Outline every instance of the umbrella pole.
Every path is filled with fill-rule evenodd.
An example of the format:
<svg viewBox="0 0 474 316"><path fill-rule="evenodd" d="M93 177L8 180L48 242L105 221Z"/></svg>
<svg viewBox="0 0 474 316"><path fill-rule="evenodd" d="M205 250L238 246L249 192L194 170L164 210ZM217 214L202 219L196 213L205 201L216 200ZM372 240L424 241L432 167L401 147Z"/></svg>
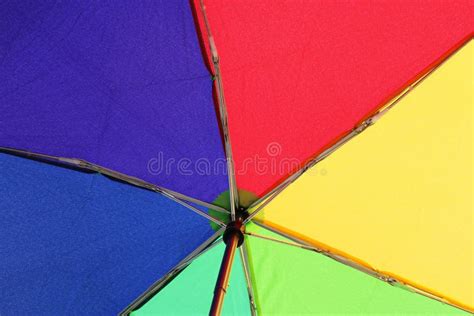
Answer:
<svg viewBox="0 0 474 316"><path fill-rule="evenodd" d="M227 229L224 235L224 242L226 243L226 247L215 288L214 295L209 315L213 316L217 316L221 314L224 298L229 281L232 265L234 258L236 250L243 242L243 235L240 229L241 223L237 223L233 225L229 224Z"/></svg>

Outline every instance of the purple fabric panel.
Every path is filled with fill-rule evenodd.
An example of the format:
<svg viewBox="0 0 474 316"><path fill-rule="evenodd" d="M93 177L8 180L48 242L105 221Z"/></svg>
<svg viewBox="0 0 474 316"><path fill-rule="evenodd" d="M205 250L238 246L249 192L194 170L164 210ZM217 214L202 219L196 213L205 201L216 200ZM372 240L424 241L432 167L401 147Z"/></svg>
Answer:
<svg viewBox="0 0 474 316"><path fill-rule="evenodd" d="M189 1L0 1L0 146L9 147L60 156L79 158L116 170L206 201L211 201L221 192L227 190L227 176L222 172L196 170L195 161L201 161L210 166L219 165L224 156L212 96L212 80L203 63Z"/></svg>

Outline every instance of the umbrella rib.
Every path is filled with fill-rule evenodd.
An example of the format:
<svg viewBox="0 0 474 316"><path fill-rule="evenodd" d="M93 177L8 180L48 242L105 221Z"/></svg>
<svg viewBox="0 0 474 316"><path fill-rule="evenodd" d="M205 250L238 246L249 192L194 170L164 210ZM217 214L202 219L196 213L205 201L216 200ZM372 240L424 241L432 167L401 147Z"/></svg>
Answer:
<svg viewBox="0 0 474 316"><path fill-rule="evenodd" d="M243 268L246 281L247 288L249 299L251 314L253 316L255 316L257 308L256 309L255 297L253 289L254 289L251 278L250 271L250 266L248 256L248 252L245 241L244 242L239 249Z"/></svg>
<svg viewBox="0 0 474 316"><path fill-rule="evenodd" d="M287 182L289 183L286 183L273 193L274 194L270 196L264 201L260 204L258 206L244 221L243 223L244 225L253 219L259 212L263 210L265 206L269 204L273 199L277 197L279 193L283 191L285 188L291 184L291 182Z"/></svg>
<svg viewBox="0 0 474 316"><path fill-rule="evenodd" d="M245 232L245 234L249 236L274 242L282 244L300 248L302 249L320 252L317 248L299 243L286 241L262 235L250 232Z"/></svg>
<svg viewBox="0 0 474 316"><path fill-rule="evenodd" d="M472 311L460 303L452 300L449 300L435 293L431 293L415 285L410 284L386 273L378 271L367 264L366 266L342 255L336 254L324 249L316 247L304 241L263 223L255 220L252 222L259 226L285 238L291 240L291 242L285 241L262 235L249 232L245 232L246 235L257 238L286 245L319 253L340 263L355 269L376 278L393 286L396 286L438 301L468 312L472 312Z"/></svg>
<svg viewBox="0 0 474 316"><path fill-rule="evenodd" d="M280 231L274 228L269 227L265 224L254 221L257 225L261 227L271 231L285 238L294 241L291 242L280 240L274 238L253 233L249 232L244 232L249 236L294 247L319 253L324 255L334 260L363 272L383 281L389 283L393 285L398 282L398 281L391 277L380 273L374 270L375 269L368 268L353 261L342 256L334 254L326 250L319 248L313 246L298 239Z"/></svg>
<svg viewBox="0 0 474 316"><path fill-rule="evenodd" d="M125 182L132 185L156 192L165 196L182 205L200 215L212 221L221 226L226 224L215 218L193 206L185 202L186 201L210 208L219 212L228 213L225 209L212 204L195 199L168 189L163 188L139 179L83 160L74 158L66 158L31 152L10 148L0 147L0 152L4 152L17 155L28 158L34 158L71 166L84 170L93 171Z"/></svg>
<svg viewBox="0 0 474 316"><path fill-rule="evenodd" d="M260 221L256 219L251 222L258 226L274 233L292 241L292 242L300 247L310 248L312 248L308 250L313 250L314 247L303 241L299 239L289 235L274 228L267 225Z"/></svg>
<svg viewBox="0 0 474 316"><path fill-rule="evenodd" d="M133 311L140 307L144 304L155 295L161 291L165 286L171 282L174 277L182 271L188 266L196 259L219 244L223 239L218 240L221 236L224 231L224 228L220 228L219 230L215 232L212 236L205 241L192 252L182 260L166 274L156 282L136 299L119 314L120 316L129 315Z"/></svg>
<svg viewBox="0 0 474 316"><path fill-rule="evenodd" d="M391 103L390 105L385 108L361 123L354 128L347 134L340 139L333 145L324 151L319 155L315 158L311 160L301 169L295 173L291 175L285 180L277 186L262 197L257 200L251 204L249 208L257 206L270 197L273 199L280 193L287 187L296 180L307 171L326 158L353 138L361 133L376 122L383 114L395 104ZM399 98L396 103L401 99ZM406 95L406 92L402 95Z"/></svg>
<svg viewBox="0 0 474 316"><path fill-rule="evenodd" d="M236 218L236 208L239 207L239 197L236 183L235 172L235 167L232 153L232 149L229 130L228 126L227 111L220 67L219 57L213 36L212 35L205 7L203 0L200 0L200 6L206 30L208 37L214 71L214 76L216 83L216 89L219 111L219 115L224 141L229 188L231 204L231 218L233 222Z"/></svg>
<svg viewBox="0 0 474 316"><path fill-rule="evenodd" d="M225 223L221 221L191 205L179 199L172 195L167 192L163 191L164 192L158 192L165 196L179 204L189 209L215 223L222 227L225 227L226 225Z"/></svg>
<svg viewBox="0 0 474 316"><path fill-rule="evenodd" d="M252 203L249 207L249 209L254 207L261 203L269 197L276 193L277 194L282 192L281 188L286 187L295 181L308 170L326 158L353 138L360 134L377 121L411 92L420 84L444 64L460 50L470 42L471 39L467 41L439 63L431 68L417 80L404 89L399 95L394 98L384 106L383 106L374 114L359 124L355 126L352 130L342 137L334 144L330 147L304 165L301 169L291 175L278 185L262 197Z"/></svg>
<svg viewBox="0 0 474 316"><path fill-rule="evenodd" d="M253 233L245 232L247 235L262 239L269 241L296 247L307 250L323 254L324 255L345 265L347 265L365 273L375 277L383 281L393 284L399 282L392 277L380 273L373 268L369 268L354 261L344 257L340 255L334 254L329 251L314 246L306 242L292 236L275 228L269 226L261 222L253 220L253 223L278 235L287 239L291 240L291 242L279 240L274 238Z"/></svg>

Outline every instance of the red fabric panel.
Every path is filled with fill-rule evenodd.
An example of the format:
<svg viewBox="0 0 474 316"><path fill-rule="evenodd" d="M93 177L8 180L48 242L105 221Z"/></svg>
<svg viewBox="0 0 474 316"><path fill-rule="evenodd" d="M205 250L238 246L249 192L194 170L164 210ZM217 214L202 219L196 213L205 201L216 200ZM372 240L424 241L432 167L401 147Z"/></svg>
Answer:
<svg viewBox="0 0 474 316"><path fill-rule="evenodd" d="M283 159L291 158L303 163L319 153L398 93L427 70L473 35L472 1L337 1L205 0L208 17L220 57L225 95L227 102L230 132L236 166L238 187L262 195L288 176ZM276 152L268 152L271 143ZM205 30L201 22L201 32Z"/></svg>

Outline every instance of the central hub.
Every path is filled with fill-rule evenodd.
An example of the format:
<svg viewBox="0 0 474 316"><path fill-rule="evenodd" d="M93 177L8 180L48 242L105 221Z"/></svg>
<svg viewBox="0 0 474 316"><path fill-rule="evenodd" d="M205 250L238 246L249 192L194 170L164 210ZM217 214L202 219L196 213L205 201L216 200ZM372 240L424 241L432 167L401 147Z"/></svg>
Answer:
<svg viewBox="0 0 474 316"><path fill-rule="evenodd" d="M231 207L230 194L228 190L222 193L211 203L228 211L226 212L218 211L214 209L210 208L207 210L208 214L226 224L226 225L230 225L231 221L230 211ZM238 191L239 197L239 205L236 209L236 221L240 221L242 222L249 216L248 207L251 203L258 199L257 195L247 191L239 189ZM210 224L214 231L217 231L222 227L211 220Z"/></svg>
<svg viewBox="0 0 474 316"><path fill-rule="evenodd" d="M238 238L238 244L237 248L241 246L244 240L244 236L243 231L244 228L241 220L237 220L239 221L229 222L231 223L227 224L226 229L223 235L223 240L226 246L231 239L231 238L236 237Z"/></svg>
<svg viewBox="0 0 474 316"><path fill-rule="evenodd" d="M240 207L236 209L236 215L237 221L241 221L243 222L249 215L247 209L241 206Z"/></svg>

